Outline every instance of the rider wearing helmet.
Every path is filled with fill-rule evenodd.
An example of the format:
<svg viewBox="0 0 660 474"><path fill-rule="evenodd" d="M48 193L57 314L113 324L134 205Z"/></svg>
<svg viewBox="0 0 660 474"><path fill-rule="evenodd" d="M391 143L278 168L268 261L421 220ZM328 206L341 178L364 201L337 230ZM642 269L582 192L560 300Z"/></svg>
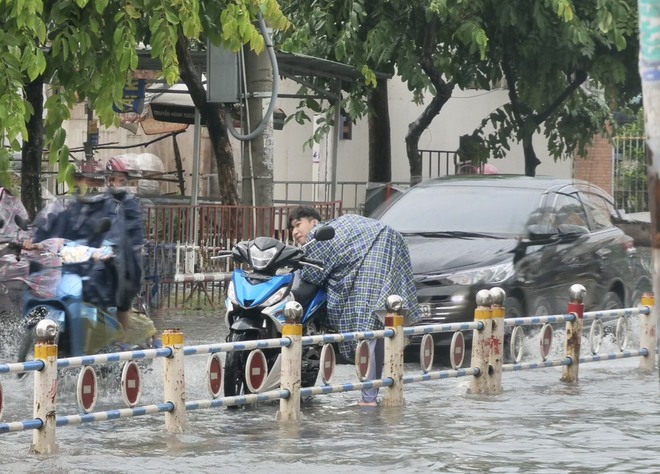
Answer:
<svg viewBox="0 0 660 474"><path fill-rule="evenodd" d="M125 235L121 242L120 251L123 258L123 275L117 276L125 282L125 286L118 296L117 303L117 316L125 331L129 330L130 313L132 306L132 301L141 289L141 255L144 238L141 206L138 199L127 187L130 174L129 169L121 156L114 156L107 161L106 169L109 173L108 180L108 191L120 205L123 211L125 226Z"/></svg>

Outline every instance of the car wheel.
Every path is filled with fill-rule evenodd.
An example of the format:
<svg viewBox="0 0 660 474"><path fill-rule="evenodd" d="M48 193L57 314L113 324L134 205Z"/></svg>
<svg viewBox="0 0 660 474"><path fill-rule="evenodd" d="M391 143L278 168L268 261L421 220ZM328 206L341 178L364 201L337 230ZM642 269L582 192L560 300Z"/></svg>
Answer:
<svg viewBox="0 0 660 474"><path fill-rule="evenodd" d="M543 297L538 297L532 306L533 310L531 314L533 316L545 316L553 314L553 310L548 300Z"/></svg>
<svg viewBox="0 0 660 474"><path fill-rule="evenodd" d="M608 292L604 298L600 310L606 310L619 309L623 308L623 304L620 298L616 293L612 292Z"/></svg>
<svg viewBox="0 0 660 474"><path fill-rule="evenodd" d="M633 292L631 297L630 306L635 308L641 305L642 298L646 292L652 292L652 286L651 282L646 281L642 283L638 283L637 288Z"/></svg>
<svg viewBox="0 0 660 474"><path fill-rule="evenodd" d="M518 298L512 297L507 297L504 303L505 311L505 318L514 318L525 317L523 304Z"/></svg>

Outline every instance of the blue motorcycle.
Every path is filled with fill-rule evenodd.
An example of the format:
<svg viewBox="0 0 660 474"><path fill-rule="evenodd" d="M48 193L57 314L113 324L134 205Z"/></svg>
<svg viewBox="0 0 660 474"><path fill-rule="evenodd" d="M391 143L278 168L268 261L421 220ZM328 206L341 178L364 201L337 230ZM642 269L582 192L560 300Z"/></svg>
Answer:
<svg viewBox="0 0 660 474"><path fill-rule="evenodd" d="M285 320L284 309L287 302L297 300L303 307L302 325L304 336L328 332L326 313L326 290L321 287L300 285L296 271L307 265L322 268L323 263L306 257L305 246L299 247L288 245L276 239L265 237L259 237L253 240L238 243L229 255L235 263L247 265L250 269L236 268L227 289L225 322L228 330L227 342L237 342L281 337L283 324ZM233 396L250 393L245 377L248 351L231 351L226 354L224 377L224 396ZM301 373L303 387L314 386L319 370L320 349L315 346L305 346L303 350ZM267 360L269 375L262 390L270 390L279 386L280 349L265 349L264 354ZM324 226L315 232L315 241L328 240L334 238L334 227Z"/></svg>
<svg viewBox="0 0 660 474"><path fill-rule="evenodd" d="M151 346L152 337L157 332L153 323L143 312L132 313L129 334L123 335L123 329L116 316L115 296L118 289L116 247L106 240L99 246L90 246L80 242L57 238L51 238L38 243L39 258L31 261L29 278L31 285L24 298L21 342L18 351L17 361L25 361L32 357L36 338L34 326L45 317L58 323L58 357L68 357L124 350L119 341L124 340L124 346L145 348ZM110 227L110 221L105 219L98 222L95 236L103 235Z"/></svg>

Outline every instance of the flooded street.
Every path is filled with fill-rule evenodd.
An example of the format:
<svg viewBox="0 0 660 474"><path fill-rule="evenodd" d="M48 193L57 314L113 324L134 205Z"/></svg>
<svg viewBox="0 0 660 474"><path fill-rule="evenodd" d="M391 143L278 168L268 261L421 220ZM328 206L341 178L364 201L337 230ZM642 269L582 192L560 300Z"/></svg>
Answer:
<svg viewBox="0 0 660 474"><path fill-rule="evenodd" d="M638 358L580 365L580 383L573 387L560 383L561 368L554 368L503 374L503 394L489 397L466 395L469 377L405 385L405 408L357 407L359 391L318 396L303 406L301 423L284 425L275 420L278 403L266 403L237 410L223 408L188 411L188 432L174 435L165 432L163 414L57 428L59 453L51 455L28 454L32 432L0 434L0 460L4 472L86 473L91 472L235 472L340 473L349 471L370 472L501 472L586 473L619 472L652 473L660 471L660 404L658 374L640 374ZM186 345L223 342L225 333L223 320L206 312L192 312L166 314L165 325L183 329ZM1 379L5 396L4 422L31 418L32 377L17 381L16 376L2 375ZM209 399L205 378L206 356L185 357L187 400ZM141 405L162 402L162 361L156 360L145 376ZM75 377L66 377L61 383L58 396L58 415L77 413ZM118 382L105 379L95 411L123 407ZM353 366L339 366L332 383L357 381ZM419 373L418 364L407 363L406 373Z"/></svg>

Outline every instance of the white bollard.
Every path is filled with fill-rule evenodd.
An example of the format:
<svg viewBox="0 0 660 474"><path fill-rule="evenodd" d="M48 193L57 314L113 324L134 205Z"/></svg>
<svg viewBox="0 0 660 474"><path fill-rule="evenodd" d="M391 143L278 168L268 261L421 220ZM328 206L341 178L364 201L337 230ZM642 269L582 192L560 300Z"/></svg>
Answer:
<svg viewBox="0 0 660 474"><path fill-rule="evenodd" d="M289 397L285 399L280 399L280 407L275 420L282 421L296 421L300 420L301 386L302 342L303 327L300 323L303 310L302 306L297 302L288 302L285 307L284 311L285 317L285 323L282 329L282 337L287 337L291 340L291 344L287 347L282 347L281 354L281 389L289 391Z"/></svg>
<svg viewBox="0 0 660 474"><path fill-rule="evenodd" d="M31 452L42 454L53 453L57 451L56 436L56 401L58 381L57 361L58 349L55 341L58 331L57 323L49 319L44 319L38 323L35 329L38 341L34 350L35 359L42 360L45 365L43 370L34 373L34 398L33 415L35 419L43 420L43 427L33 431L33 442L31 446Z"/></svg>
<svg viewBox="0 0 660 474"><path fill-rule="evenodd" d="M472 377L468 393L475 394L488 394L488 388L490 348L492 332L491 317L492 319L492 297L490 292L484 289L479 291L476 296L477 307L475 310L475 321L480 321L484 323L484 328L480 330L473 330L471 366L479 368L480 372L479 375Z"/></svg>
<svg viewBox="0 0 660 474"><path fill-rule="evenodd" d="M489 360L489 377L487 378L488 394L500 394L502 391L502 371L504 348L504 325L505 311L504 304L506 297L506 292L501 288L495 287L490 290L492 301L491 338Z"/></svg>
<svg viewBox="0 0 660 474"><path fill-rule="evenodd" d="M393 329L395 333L393 337L384 339L384 357L383 378L392 378L393 382L392 386L388 387L381 405L392 407L404 405L403 387L404 359L404 350L405 342L403 333L404 317L402 314L403 306L403 301L401 297L397 295L392 295L387 298L387 313L385 321L385 327Z"/></svg>
<svg viewBox="0 0 660 474"><path fill-rule="evenodd" d="M645 348L649 351L647 356L640 358L640 369L647 370L654 370L656 366L656 354L657 322L657 316L655 310L655 298L653 294L644 294L641 303L642 306L647 306L651 309L649 314L641 315L641 323L640 348Z"/></svg>
<svg viewBox="0 0 660 474"><path fill-rule="evenodd" d="M567 321L566 326L565 357L572 359L571 365L564 366L561 381L568 383L577 383L579 372L579 362L581 346L581 341L583 329L584 307L583 301L586 294L586 290L584 286L579 284L573 284L569 290L569 298L568 313L573 313L576 317L575 321Z"/></svg>
<svg viewBox="0 0 660 474"><path fill-rule="evenodd" d="M186 396L185 384L184 355L183 349L184 345L184 335L179 329L169 329L164 331L162 336L163 346L172 348L172 356L164 359L164 401L174 403L174 411L165 413L165 423L166 431L172 433L179 433L183 432L187 429Z"/></svg>

